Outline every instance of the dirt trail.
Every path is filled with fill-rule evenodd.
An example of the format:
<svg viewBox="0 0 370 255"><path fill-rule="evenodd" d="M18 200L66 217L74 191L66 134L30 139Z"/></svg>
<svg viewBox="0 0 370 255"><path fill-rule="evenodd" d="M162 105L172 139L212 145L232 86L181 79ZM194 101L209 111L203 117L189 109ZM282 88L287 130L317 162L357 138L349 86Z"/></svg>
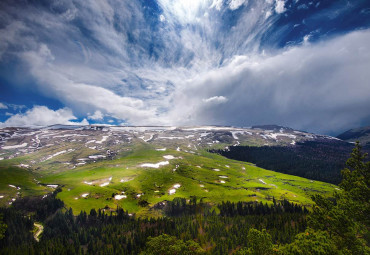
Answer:
<svg viewBox="0 0 370 255"><path fill-rule="evenodd" d="M34 225L38 230L35 232L34 237L37 242L39 242L39 237L43 231L43 227L44 229L43 225L42 225L38 223L34 223Z"/></svg>

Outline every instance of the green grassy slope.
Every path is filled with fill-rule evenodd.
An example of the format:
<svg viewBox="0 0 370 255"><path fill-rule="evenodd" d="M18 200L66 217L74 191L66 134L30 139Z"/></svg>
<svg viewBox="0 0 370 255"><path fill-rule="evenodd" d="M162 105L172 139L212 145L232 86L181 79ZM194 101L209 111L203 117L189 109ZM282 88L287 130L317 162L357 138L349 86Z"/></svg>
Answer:
<svg viewBox="0 0 370 255"><path fill-rule="evenodd" d="M143 216L157 214L154 210L148 209L157 203L166 200L171 200L175 197L183 197L188 198L192 196L203 197L205 201L214 204L227 200L234 201L255 201L270 202L273 196L277 199L285 199L309 206L313 203L309 196L315 193L331 195L336 186L324 183L262 169L247 163L227 159L221 156L202 151L195 153L189 153L174 150L156 151L153 146L143 144L135 146L131 153L114 160L105 160L87 164L70 170L56 172L48 170L39 170L37 179L46 184L58 184L62 186L62 191L57 196L65 202L67 207L72 207L76 214L83 210L88 211L92 208L103 208L107 206L113 209L119 206L129 211ZM27 170L10 167L3 167L0 172L4 177L0 179L1 194L6 194L17 190L8 186L10 184L19 185L27 189L26 195L33 195L40 194L46 189L34 183L34 174ZM150 168L140 166L146 163L154 164L167 161L170 163L157 168ZM149 207L141 207L137 204L139 200L149 201ZM124 195L128 197L119 200L115 199L113 195ZM172 155L174 159L165 159L166 155ZM6 164L10 164L12 160L8 160ZM176 193L170 195L171 190Z"/></svg>
<svg viewBox="0 0 370 255"><path fill-rule="evenodd" d="M52 189L39 184L34 180L39 176L36 174L28 170L22 168L10 166L0 166L0 206L5 206L12 202L12 199L16 199L23 196L34 196L46 194L54 189Z"/></svg>

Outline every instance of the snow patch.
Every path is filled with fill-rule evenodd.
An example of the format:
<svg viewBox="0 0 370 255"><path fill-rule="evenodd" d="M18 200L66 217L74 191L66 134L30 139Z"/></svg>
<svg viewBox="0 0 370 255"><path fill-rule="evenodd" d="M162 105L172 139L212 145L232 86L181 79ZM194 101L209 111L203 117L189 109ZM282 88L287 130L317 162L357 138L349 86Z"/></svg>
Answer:
<svg viewBox="0 0 370 255"><path fill-rule="evenodd" d="M160 149L156 149L156 151L166 151L166 148L162 148Z"/></svg>
<svg viewBox="0 0 370 255"><path fill-rule="evenodd" d="M115 197L113 197L117 200L120 200L128 197L125 195L115 195Z"/></svg>
<svg viewBox="0 0 370 255"><path fill-rule="evenodd" d="M239 134L243 135L245 132L243 131L231 131L232 135L234 139L238 140L240 138L236 135ZM250 132L246 132L249 133L251 136L251 133Z"/></svg>
<svg viewBox="0 0 370 255"><path fill-rule="evenodd" d="M145 139L145 136L139 137L141 139L145 142L147 142L153 139L154 135L152 134L151 134L149 139Z"/></svg>
<svg viewBox="0 0 370 255"><path fill-rule="evenodd" d="M177 189L181 187L181 185L180 184L176 184L172 186L176 189Z"/></svg>
<svg viewBox="0 0 370 255"><path fill-rule="evenodd" d="M3 146L2 149L12 149L23 148L27 146L29 144L27 143L22 143L24 144L17 145L7 146Z"/></svg>
<svg viewBox="0 0 370 255"><path fill-rule="evenodd" d="M162 157L169 160L174 159L176 158L172 155L165 155Z"/></svg>
<svg viewBox="0 0 370 255"><path fill-rule="evenodd" d="M103 182L105 183L100 184L100 187L104 187L110 184L110 183L112 179L112 177L109 177L108 182Z"/></svg>
<svg viewBox="0 0 370 255"><path fill-rule="evenodd" d="M267 184L261 179L259 179L260 182L264 184Z"/></svg>
<svg viewBox="0 0 370 255"><path fill-rule="evenodd" d="M55 157L65 153L74 151L74 149L70 149L66 150L60 151L52 155L50 155L40 162L43 162L51 159Z"/></svg>
<svg viewBox="0 0 370 255"><path fill-rule="evenodd" d="M109 136L103 136L102 139L103 140L97 141L94 143L101 144L107 140Z"/></svg>
<svg viewBox="0 0 370 255"><path fill-rule="evenodd" d="M177 189L181 187L181 184L177 184L179 183L176 184L175 183L169 191L168 194L171 195L175 194Z"/></svg>
<svg viewBox="0 0 370 255"><path fill-rule="evenodd" d="M161 166L168 165L169 163L169 161L163 161L155 164L149 163L145 163L139 166L144 167L155 168L159 168Z"/></svg>
<svg viewBox="0 0 370 255"><path fill-rule="evenodd" d="M171 140L178 139L184 139L184 137L158 137L158 139L167 139Z"/></svg>
<svg viewBox="0 0 370 255"><path fill-rule="evenodd" d="M91 155L87 157L90 159L95 159L106 158L106 156L102 155Z"/></svg>
<svg viewBox="0 0 370 255"><path fill-rule="evenodd" d="M86 198L89 194L90 193L85 193L81 195L81 197Z"/></svg>

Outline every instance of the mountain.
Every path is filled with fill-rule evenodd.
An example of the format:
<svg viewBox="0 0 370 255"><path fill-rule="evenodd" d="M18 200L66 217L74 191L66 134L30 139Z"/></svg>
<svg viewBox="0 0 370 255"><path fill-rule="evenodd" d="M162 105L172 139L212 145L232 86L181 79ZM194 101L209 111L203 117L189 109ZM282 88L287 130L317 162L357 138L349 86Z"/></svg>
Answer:
<svg viewBox="0 0 370 255"><path fill-rule="evenodd" d="M328 143L340 140L332 137L308 133L287 128L274 126L245 128L210 126L192 127L134 127L112 126L58 126L38 128L4 128L0 130L0 205L9 205L23 197L34 196L48 197L50 193L58 188L59 192L57 196L77 213L83 210L88 211L93 208L104 208L111 211L119 206L132 213L144 216L161 215L162 211L156 209L176 197L182 197L188 199L192 196L196 196L213 206L227 200L235 202L241 201L257 201L271 203L272 199L287 200L307 206L312 205L311 195L319 193L329 196L336 189L335 185L271 171L256 166L250 163L232 160L208 151L211 150L229 150L235 147L246 146L295 147L302 143L319 141Z"/></svg>
<svg viewBox="0 0 370 255"><path fill-rule="evenodd" d="M336 137L340 139L350 142L360 141L361 145L366 146L370 146L370 126L366 126L368 127L364 127L356 128L348 130L341 134Z"/></svg>

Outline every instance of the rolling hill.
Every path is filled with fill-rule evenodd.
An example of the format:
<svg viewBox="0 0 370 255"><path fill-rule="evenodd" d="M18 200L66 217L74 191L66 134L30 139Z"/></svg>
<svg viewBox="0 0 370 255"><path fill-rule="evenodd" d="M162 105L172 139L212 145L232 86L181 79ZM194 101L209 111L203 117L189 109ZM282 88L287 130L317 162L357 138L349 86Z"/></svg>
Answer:
<svg viewBox="0 0 370 255"><path fill-rule="evenodd" d="M92 208L104 208L109 211L119 207L141 216L161 215L162 211L156 209L158 204L165 203L176 197L183 197L188 199L192 196L196 196L213 205L226 201L258 201L272 203L273 198L280 200L286 199L309 207L312 203L310 196L316 194L331 195L336 188L335 185L262 169L250 163L233 160L208 152L209 148L228 150L234 146L248 145L257 146L265 145L294 147L297 143L313 141L318 139L332 141L332 137L316 135L287 128L274 126L266 130L262 127L242 128L209 126L203 127L113 127L85 126L62 126L58 125L44 128L7 128L0 131L1 140L0 159L0 205L9 205L21 197L38 195L45 197L58 187L62 188L57 196L77 214L82 210L88 211Z"/></svg>

